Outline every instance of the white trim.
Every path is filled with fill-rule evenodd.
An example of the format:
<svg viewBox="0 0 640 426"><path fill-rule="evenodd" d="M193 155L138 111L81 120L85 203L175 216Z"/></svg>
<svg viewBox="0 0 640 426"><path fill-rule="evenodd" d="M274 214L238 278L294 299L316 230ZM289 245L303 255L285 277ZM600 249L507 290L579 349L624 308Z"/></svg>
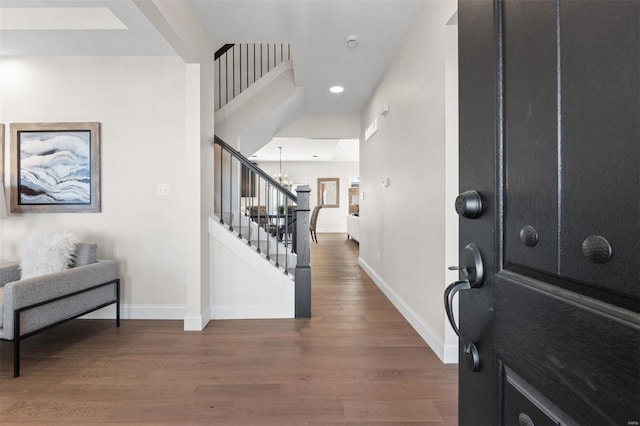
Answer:
<svg viewBox="0 0 640 426"><path fill-rule="evenodd" d="M457 364L459 361L459 350L458 341L456 337L455 343L446 343L444 346L444 358L443 362L447 364Z"/></svg>
<svg viewBox="0 0 640 426"><path fill-rule="evenodd" d="M266 260L266 255L263 253L257 253L255 249L245 243L246 240L239 239L236 234L228 231L228 226L220 224L218 216L213 215L209 217L209 232L210 236L221 242L227 248L237 256L245 260L251 267L256 269L263 276L270 277L277 282L283 283L291 288L293 295L295 286L292 276L289 274L285 275L283 266L276 268ZM284 255L285 248L280 244L281 255ZM289 262L289 267L295 266L290 258ZM272 245L276 241L269 236ZM260 234L266 234L264 231ZM252 222L252 226L256 224Z"/></svg>
<svg viewBox="0 0 640 426"><path fill-rule="evenodd" d="M185 309L184 305L137 305L121 304L121 319L131 319L136 320L140 319L155 320L183 320L185 313ZM81 317L84 319L115 319L116 313L115 305L109 305L109 306Z"/></svg>
<svg viewBox="0 0 640 426"><path fill-rule="evenodd" d="M183 331L202 331L207 325L211 319L210 313L210 309L208 309L201 315L185 315L184 320Z"/></svg>
<svg viewBox="0 0 640 426"><path fill-rule="evenodd" d="M282 306L212 306L210 308L212 320L239 319L271 319L294 318L294 315L290 315L284 316Z"/></svg>
<svg viewBox="0 0 640 426"><path fill-rule="evenodd" d="M440 359L444 363L451 363L451 357L450 359L451 347L445 351L445 345L441 338L434 332L432 328L421 319L413 310L362 258L358 258L358 263L380 289L421 337Z"/></svg>
<svg viewBox="0 0 640 426"><path fill-rule="evenodd" d="M206 311L204 312L202 316L203 318L203 328L212 320L212 316L211 307L207 307Z"/></svg>

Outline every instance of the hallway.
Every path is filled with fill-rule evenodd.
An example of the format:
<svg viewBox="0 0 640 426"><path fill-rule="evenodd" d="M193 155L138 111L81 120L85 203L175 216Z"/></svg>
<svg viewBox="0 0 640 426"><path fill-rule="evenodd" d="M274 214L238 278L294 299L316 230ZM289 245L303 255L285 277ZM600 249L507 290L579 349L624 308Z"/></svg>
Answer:
<svg viewBox="0 0 640 426"><path fill-rule="evenodd" d="M4 425L24 423L91 423L304 425L341 424L402 424L455 425L457 421L457 365L443 365L357 264L358 246L343 234L318 234L319 243L311 246L313 283L312 320L241 320L211 322L202 333L182 331L182 321L124 321L121 329L116 329L112 321L74 321L26 340L23 345L22 378L11 379L11 345L2 341L0 368L0 423Z"/></svg>

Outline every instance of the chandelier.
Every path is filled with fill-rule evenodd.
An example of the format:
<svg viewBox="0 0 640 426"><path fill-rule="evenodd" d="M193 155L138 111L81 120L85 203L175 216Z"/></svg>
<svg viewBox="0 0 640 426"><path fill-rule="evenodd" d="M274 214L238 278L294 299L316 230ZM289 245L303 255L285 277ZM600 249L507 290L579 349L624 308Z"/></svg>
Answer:
<svg viewBox="0 0 640 426"><path fill-rule="evenodd" d="M279 172L274 175L274 178L278 181L280 185L286 188L291 188L292 184L292 182L289 178L287 174L283 174L282 171L282 147L278 147L280 151L279 158Z"/></svg>

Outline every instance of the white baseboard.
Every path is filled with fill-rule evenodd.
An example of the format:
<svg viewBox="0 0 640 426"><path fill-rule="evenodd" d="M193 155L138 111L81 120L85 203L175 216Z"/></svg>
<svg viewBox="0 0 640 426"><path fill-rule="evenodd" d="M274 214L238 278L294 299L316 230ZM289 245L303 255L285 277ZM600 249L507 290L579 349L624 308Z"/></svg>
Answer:
<svg viewBox="0 0 640 426"><path fill-rule="evenodd" d="M121 319L137 319L160 320L182 320L185 316L185 310L184 306L178 305L134 305L122 304L120 309L121 313ZM80 318L87 319L114 319L116 315L115 305L110 305L106 307L86 315Z"/></svg>
<svg viewBox="0 0 640 426"><path fill-rule="evenodd" d="M459 361L459 351L458 342L456 339L456 343L453 344L449 343L445 344L444 349L444 363L449 364L457 364Z"/></svg>
<svg viewBox="0 0 640 426"><path fill-rule="evenodd" d="M202 315L184 315L184 331L200 331L204 330L204 329L211 319L211 310L207 309Z"/></svg>
<svg viewBox="0 0 640 426"><path fill-rule="evenodd" d="M123 304L121 307L121 319L142 320L184 320L184 331L202 331L211 319L209 309L202 315L185 315L185 307L178 305L129 305ZM115 319L116 314L115 305L111 305L81 317L81 319Z"/></svg>
<svg viewBox="0 0 640 426"><path fill-rule="evenodd" d="M425 323L401 297L360 257L358 263L392 303L434 352L439 357L443 363L452 363L451 352L453 349L449 347L445 348L444 342L433 330L430 326ZM457 362L457 346L455 349L455 358Z"/></svg>
<svg viewBox="0 0 640 426"><path fill-rule="evenodd" d="M287 309L280 306L210 306L211 318L212 320L235 319L274 319L295 318L295 312L291 309Z"/></svg>

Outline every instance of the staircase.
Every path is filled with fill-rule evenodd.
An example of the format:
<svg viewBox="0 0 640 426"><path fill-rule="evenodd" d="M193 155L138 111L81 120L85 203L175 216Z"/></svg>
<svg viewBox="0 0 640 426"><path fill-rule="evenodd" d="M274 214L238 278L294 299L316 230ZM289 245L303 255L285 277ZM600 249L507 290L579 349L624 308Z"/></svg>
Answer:
<svg viewBox="0 0 640 426"><path fill-rule="evenodd" d="M311 317L311 274L309 264L309 187L286 188L246 158L268 143L277 132L303 113L302 89L294 85L290 45L281 43L225 44L215 55L216 112L215 117L215 209L209 223L210 239L213 248L211 262L215 285L211 289L212 319Z"/></svg>
<svg viewBox="0 0 640 426"><path fill-rule="evenodd" d="M291 61L291 46L287 43L239 43L237 44L226 44L216 51L214 56L216 73L215 86L215 92L217 96L215 100L215 106L216 112L228 104L252 85L270 74L270 72L281 64Z"/></svg>
<svg viewBox="0 0 640 426"><path fill-rule="evenodd" d="M214 288L212 298L212 319L233 318L308 318L311 314L311 275L309 263L309 186L298 186L295 194L275 180L216 135L214 141L216 149L215 206L209 225L213 245L212 268L222 288Z"/></svg>
<svg viewBox="0 0 640 426"><path fill-rule="evenodd" d="M301 117L304 110L303 89L295 85L290 45L282 43L244 43L224 46L216 52L215 73L216 108L215 119L216 135L247 157L254 153L271 140L274 135L293 121Z"/></svg>

